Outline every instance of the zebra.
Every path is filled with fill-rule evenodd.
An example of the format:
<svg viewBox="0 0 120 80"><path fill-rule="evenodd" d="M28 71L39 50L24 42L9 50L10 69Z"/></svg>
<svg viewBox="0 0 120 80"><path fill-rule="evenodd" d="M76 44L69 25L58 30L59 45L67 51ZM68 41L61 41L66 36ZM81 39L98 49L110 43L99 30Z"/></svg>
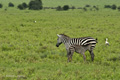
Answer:
<svg viewBox="0 0 120 80"><path fill-rule="evenodd" d="M68 36L64 34L57 34L58 38L57 40L56 47L59 47L60 44L64 43L64 44L66 48L68 60L66 61L71 62L72 61L72 57L74 52L79 53L81 53L83 55L84 61L86 61L86 57L84 53L87 51L89 51L91 56L91 60L94 61L94 55L93 50L95 47L97 42L97 38L95 39L91 37L87 37L75 38L71 38Z"/></svg>

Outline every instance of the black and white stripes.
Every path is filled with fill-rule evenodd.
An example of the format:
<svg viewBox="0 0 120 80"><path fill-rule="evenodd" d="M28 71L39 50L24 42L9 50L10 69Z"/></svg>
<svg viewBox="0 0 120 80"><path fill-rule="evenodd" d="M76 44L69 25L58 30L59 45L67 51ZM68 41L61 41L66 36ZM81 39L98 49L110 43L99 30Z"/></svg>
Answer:
<svg viewBox="0 0 120 80"><path fill-rule="evenodd" d="M90 45L95 46L96 42L97 43L96 39L89 37L85 37L81 38L72 38L70 41L70 45L78 45L85 46Z"/></svg>
<svg viewBox="0 0 120 80"><path fill-rule="evenodd" d="M87 37L75 38L71 38L63 34L62 34L58 36L61 36L61 43L62 41L65 45L65 43L69 43L69 45L78 45L85 46L90 45L95 46L95 45L97 42L97 40L91 37Z"/></svg>

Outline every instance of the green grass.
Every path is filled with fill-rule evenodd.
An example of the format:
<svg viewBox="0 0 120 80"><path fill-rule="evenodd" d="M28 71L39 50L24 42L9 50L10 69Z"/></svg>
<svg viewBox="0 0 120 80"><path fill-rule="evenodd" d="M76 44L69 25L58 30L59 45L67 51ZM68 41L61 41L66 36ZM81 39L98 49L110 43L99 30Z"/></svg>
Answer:
<svg viewBox="0 0 120 80"><path fill-rule="evenodd" d="M120 12L116 10L105 9L101 9L98 11L90 11L76 10L78 9L65 11L47 10L33 11L27 10L23 10L21 11L17 9L13 8L10 8L6 11L0 8L0 19L1 17L0 24L0 80L18 80L16 79L25 80L79 80L119 80L120 76L119 61L120 63L120 49L119 51L120 45L120 37L119 39L120 33L119 34L120 29L119 24L120 18ZM95 58L94 62L91 61L90 55L87 51L86 53L87 59L87 63L84 63L82 55L81 55L74 53L73 57L73 61L71 63L67 63L66 51L64 46L63 44L58 48L55 46L57 41L57 35L55 34L61 34L59 33L64 33L69 36L72 37L81 37L90 36L96 38L98 38L98 45L97 43L95 50L94 48ZM106 47L105 44L105 40L106 36L109 40L110 46ZM35 24L34 21L38 21Z"/></svg>

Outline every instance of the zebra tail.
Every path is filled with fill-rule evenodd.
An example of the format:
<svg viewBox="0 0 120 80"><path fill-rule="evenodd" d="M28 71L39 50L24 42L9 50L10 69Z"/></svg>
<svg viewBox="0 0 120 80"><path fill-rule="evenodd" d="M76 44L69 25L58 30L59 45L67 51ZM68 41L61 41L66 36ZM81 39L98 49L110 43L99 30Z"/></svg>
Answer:
<svg viewBox="0 0 120 80"><path fill-rule="evenodd" d="M96 43L98 43L98 39L96 37Z"/></svg>

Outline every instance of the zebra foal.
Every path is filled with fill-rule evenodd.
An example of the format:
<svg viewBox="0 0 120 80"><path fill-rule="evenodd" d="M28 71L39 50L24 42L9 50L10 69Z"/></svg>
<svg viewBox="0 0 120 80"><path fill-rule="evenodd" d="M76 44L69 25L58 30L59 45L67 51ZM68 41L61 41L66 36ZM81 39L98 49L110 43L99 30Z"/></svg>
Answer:
<svg viewBox="0 0 120 80"><path fill-rule="evenodd" d="M88 50L90 53L92 61L94 60L94 56L93 49L94 49L97 42L97 39L91 38L93 37L88 37L74 38L70 38L69 36L62 34L57 34L58 38L57 40L56 47L59 47L60 44L64 43L65 46L67 51L68 62L72 61L72 57L74 52L81 53L83 55L84 61L86 61L86 57L84 53Z"/></svg>

